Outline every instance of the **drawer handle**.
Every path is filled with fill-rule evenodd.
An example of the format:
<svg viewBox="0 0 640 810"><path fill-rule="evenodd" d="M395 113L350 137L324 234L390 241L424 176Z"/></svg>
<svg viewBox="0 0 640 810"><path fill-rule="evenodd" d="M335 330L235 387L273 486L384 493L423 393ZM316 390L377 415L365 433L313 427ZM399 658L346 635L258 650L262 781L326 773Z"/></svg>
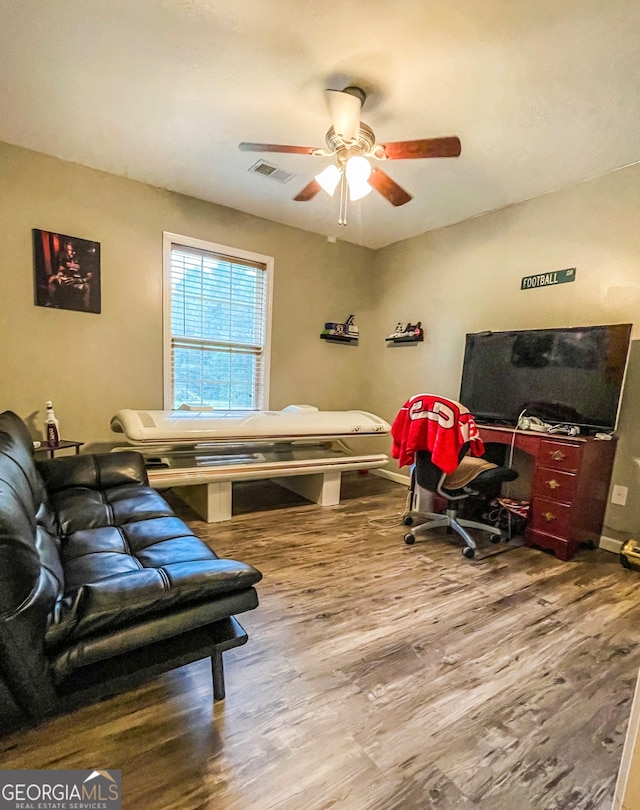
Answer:
<svg viewBox="0 0 640 810"><path fill-rule="evenodd" d="M551 512L546 512L541 516L548 522L550 522L558 518Z"/></svg>
<svg viewBox="0 0 640 810"><path fill-rule="evenodd" d="M545 482L548 487L553 490L557 489L561 486L559 482L554 479L552 479Z"/></svg>
<svg viewBox="0 0 640 810"><path fill-rule="evenodd" d="M550 453L551 458L556 461L561 461L565 459L565 455L562 451L558 450L557 450Z"/></svg>

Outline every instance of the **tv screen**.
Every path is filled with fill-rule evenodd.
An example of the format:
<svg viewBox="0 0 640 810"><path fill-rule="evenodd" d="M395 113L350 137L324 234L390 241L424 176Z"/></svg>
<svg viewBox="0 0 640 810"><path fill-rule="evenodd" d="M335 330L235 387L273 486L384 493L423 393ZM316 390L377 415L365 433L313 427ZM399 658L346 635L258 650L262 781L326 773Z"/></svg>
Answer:
<svg viewBox="0 0 640 810"><path fill-rule="evenodd" d="M460 394L460 400L479 422L500 423L515 426L521 413L526 410L526 416L536 416L548 423L580 426L583 432L610 431L615 430L631 335L631 324L612 325L467 334Z"/></svg>

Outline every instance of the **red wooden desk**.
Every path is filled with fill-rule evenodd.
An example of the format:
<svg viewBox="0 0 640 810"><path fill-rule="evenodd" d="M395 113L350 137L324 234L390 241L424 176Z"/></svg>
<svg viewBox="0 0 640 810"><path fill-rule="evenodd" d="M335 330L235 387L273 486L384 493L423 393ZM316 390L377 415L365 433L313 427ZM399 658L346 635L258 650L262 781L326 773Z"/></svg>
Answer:
<svg viewBox="0 0 640 810"><path fill-rule="evenodd" d="M600 539L616 447L616 439L601 440L590 437L577 437L517 430L501 427L479 426L480 434L485 444L496 443L515 447L533 457L532 487L530 496L531 504L525 536L525 544L552 550L559 559L566 561L571 560L581 542L597 546Z"/></svg>

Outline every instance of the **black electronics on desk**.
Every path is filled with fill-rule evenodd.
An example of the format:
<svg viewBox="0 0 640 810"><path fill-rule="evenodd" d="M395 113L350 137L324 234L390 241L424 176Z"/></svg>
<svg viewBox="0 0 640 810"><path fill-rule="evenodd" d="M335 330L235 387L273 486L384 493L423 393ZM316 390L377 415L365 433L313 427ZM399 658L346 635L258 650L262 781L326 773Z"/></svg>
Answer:
<svg viewBox="0 0 640 810"><path fill-rule="evenodd" d="M466 339L460 399L478 421L515 426L522 412L552 424L578 426L584 434L615 430L631 337L631 324L610 325L497 332L483 332L466 335Z"/></svg>

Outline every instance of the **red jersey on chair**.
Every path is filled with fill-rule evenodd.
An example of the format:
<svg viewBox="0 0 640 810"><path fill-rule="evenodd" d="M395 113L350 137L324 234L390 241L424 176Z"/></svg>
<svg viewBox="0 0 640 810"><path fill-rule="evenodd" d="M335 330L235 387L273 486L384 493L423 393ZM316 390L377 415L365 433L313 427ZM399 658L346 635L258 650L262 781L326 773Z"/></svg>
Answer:
<svg viewBox="0 0 640 810"><path fill-rule="evenodd" d="M439 396L427 394L413 395L402 407L393 422L391 433L393 439L392 456L398 459L400 467L413 464L415 460L415 453L420 450L430 451L433 463L447 475L458 467L460 451L465 443L470 442L469 453L474 456L484 455L485 448L472 415L461 403Z"/></svg>

